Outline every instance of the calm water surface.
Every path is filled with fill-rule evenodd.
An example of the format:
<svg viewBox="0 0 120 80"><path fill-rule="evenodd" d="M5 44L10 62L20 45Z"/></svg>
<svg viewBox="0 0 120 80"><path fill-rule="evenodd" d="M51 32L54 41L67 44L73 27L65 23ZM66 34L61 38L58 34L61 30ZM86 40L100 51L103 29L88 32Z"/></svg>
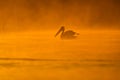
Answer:
<svg viewBox="0 0 120 80"><path fill-rule="evenodd" d="M117 30L85 30L79 32L80 34L77 39L73 40L62 40L58 37L54 39L54 31L42 31L44 32L36 31L29 31L25 32L9 33L1 34L0 41L0 80L120 80L120 58L120 32Z"/></svg>

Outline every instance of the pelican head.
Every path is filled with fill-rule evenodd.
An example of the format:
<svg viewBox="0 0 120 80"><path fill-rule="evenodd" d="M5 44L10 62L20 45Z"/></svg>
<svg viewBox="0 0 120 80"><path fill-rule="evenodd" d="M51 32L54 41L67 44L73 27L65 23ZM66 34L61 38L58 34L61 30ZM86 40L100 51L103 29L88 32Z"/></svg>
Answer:
<svg viewBox="0 0 120 80"><path fill-rule="evenodd" d="M63 26L62 26L55 35L55 37L59 35L61 33L60 37L62 38L60 39L72 39L76 38L76 35L80 35L79 34L71 30L69 30L65 31L65 27Z"/></svg>

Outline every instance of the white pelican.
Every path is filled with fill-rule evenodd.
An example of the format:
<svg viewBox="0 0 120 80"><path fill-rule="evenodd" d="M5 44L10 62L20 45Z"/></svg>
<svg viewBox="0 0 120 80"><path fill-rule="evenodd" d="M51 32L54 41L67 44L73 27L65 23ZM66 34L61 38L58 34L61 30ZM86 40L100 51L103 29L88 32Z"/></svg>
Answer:
<svg viewBox="0 0 120 80"><path fill-rule="evenodd" d="M55 35L55 37L60 33L61 33L60 37L62 38L60 39L73 39L77 37L76 35L80 35L79 34L71 30L69 30L65 31L65 29L63 25Z"/></svg>

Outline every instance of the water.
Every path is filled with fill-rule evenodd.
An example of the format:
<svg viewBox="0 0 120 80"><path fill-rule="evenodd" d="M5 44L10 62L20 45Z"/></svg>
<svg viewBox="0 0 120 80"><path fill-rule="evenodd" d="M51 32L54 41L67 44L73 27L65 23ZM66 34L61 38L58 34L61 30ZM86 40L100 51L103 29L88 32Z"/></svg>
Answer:
<svg viewBox="0 0 120 80"><path fill-rule="evenodd" d="M120 43L120 34L119 30L83 30L78 32L80 33L80 34L77 39L73 40L62 40L58 38L60 37L54 38L54 35L55 31L42 31L44 32L36 31L31 31L11 33L7 33L1 34L0 41L0 79L3 80L120 80L120 76L119 78L120 72L120 49L119 51Z"/></svg>

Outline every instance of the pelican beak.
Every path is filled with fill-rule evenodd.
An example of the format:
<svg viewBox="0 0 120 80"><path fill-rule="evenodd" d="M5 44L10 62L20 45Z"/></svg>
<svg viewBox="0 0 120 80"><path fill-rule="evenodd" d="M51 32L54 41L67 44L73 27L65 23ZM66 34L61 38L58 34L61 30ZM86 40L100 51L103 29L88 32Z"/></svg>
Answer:
<svg viewBox="0 0 120 80"><path fill-rule="evenodd" d="M55 37L62 31L65 29L62 27L61 27L55 35Z"/></svg>
<svg viewBox="0 0 120 80"><path fill-rule="evenodd" d="M60 29L55 35L55 37L60 33Z"/></svg>

